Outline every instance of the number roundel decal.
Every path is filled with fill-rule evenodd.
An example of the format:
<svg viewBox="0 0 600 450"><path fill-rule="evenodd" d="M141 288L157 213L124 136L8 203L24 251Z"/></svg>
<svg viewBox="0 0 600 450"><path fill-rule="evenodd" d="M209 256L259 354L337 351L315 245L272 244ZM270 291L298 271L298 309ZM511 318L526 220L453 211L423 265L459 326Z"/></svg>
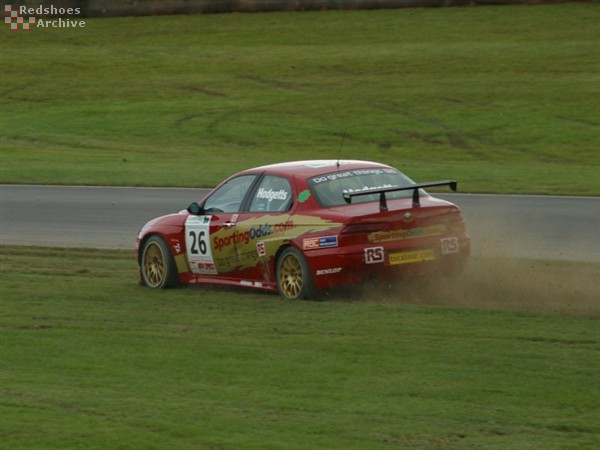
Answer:
<svg viewBox="0 0 600 450"><path fill-rule="evenodd" d="M185 233L187 254L191 272L198 274L217 274L209 242L210 236L210 226L211 216L189 216L186 221L185 229Z"/></svg>

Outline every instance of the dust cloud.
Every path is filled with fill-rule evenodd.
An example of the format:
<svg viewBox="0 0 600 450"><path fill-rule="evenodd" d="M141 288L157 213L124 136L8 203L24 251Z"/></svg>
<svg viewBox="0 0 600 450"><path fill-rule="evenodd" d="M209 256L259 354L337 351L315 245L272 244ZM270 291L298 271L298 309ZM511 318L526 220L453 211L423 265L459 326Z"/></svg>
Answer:
<svg viewBox="0 0 600 450"><path fill-rule="evenodd" d="M481 232L480 237L472 240L472 256L463 272L449 277L436 274L421 275L417 278L388 283L364 286L353 297L364 301L474 308L496 310L506 310L545 314L554 314L600 318L600 260L596 262L573 261L548 258L539 250L542 244L533 237L519 243L518 253L514 251L514 244L506 234L505 228L495 230L488 220L484 234L490 239L484 238ZM477 228L478 223L470 223L471 227Z"/></svg>
<svg viewBox="0 0 600 450"><path fill-rule="evenodd" d="M452 277L432 276L395 284L390 289L387 299L416 304L427 304L475 308L509 310L527 312L596 317L600 318L600 286L598 275L600 268L599 264L519 259L473 257L463 273Z"/></svg>

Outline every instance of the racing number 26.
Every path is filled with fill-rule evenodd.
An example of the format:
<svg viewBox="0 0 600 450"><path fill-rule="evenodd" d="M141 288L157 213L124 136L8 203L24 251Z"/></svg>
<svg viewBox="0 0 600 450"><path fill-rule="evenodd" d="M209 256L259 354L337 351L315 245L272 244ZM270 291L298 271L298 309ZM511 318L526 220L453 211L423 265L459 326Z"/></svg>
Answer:
<svg viewBox="0 0 600 450"><path fill-rule="evenodd" d="M201 231L189 230L189 237L193 240L190 246L190 250L191 254L198 255L196 254L206 255L207 251L207 246L206 233L205 231Z"/></svg>

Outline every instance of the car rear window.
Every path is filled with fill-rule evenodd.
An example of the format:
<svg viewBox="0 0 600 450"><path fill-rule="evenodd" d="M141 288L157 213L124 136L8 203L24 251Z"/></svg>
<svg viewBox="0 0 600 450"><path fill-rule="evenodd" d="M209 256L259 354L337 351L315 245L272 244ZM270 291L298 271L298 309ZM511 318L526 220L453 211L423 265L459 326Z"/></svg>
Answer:
<svg viewBox="0 0 600 450"><path fill-rule="evenodd" d="M321 206L328 207L346 205L343 194L388 188L405 187L415 183L406 176L393 168L367 168L333 172L308 179L309 187ZM379 194L374 194L355 197L351 200L353 204L379 201ZM406 198L412 196L412 190L387 193L387 199Z"/></svg>

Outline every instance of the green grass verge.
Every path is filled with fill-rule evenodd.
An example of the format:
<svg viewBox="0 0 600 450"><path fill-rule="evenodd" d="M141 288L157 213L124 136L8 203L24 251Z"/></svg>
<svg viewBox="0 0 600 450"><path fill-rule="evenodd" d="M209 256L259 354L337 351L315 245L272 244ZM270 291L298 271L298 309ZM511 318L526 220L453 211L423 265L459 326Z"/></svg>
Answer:
<svg viewBox="0 0 600 450"><path fill-rule="evenodd" d="M85 28L36 29L17 33L1 26L1 124L0 183L31 183L210 187L235 171L260 164L306 158L362 158L391 163L416 179L457 178L463 192L485 192L600 195L600 101L597 25L600 21L600 9L590 3L529 7L502 7L179 16L86 20Z"/></svg>
<svg viewBox="0 0 600 450"><path fill-rule="evenodd" d="M409 448L438 449L498 448L596 449L600 438L598 412L600 408L598 310L575 315L548 313L539 296L519 300L538 305L530 312L486 310L487 297L483 291L477 308L454 309L453 303L465 301L440 295L446 302L437 306L425 305L432 299L414 294L405 300L406 288L394 295L365 295L360 301L284 302L279 297L231 290L195 289L152 291L136 284L132 252L2 246L0 272L2 370L0 418L3 448L86 449L126 448L347 449Z"/></svg>

